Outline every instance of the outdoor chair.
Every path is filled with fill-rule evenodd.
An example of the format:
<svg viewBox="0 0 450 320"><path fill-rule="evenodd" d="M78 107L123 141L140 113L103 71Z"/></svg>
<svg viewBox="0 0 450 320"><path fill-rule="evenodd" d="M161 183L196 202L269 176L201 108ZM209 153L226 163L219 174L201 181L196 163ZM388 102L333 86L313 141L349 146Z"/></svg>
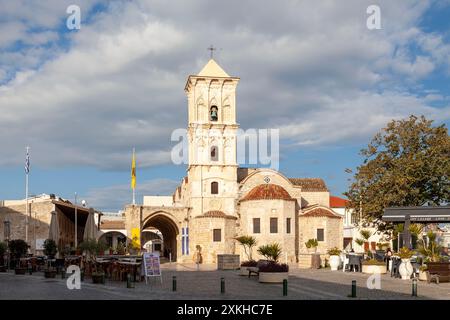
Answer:
<svg viewBox="0 0 450 320"><path fill-rule="evenodd" d="M383 262L385 259L385 251L383 250L376 250L374 257L377 261Z"/></svg>
<svg viewBox="0 0 450 320"><path fill-rule="evenodd" d="M358 268L358 272L361 272L361 264L362 256L356 255L349 255L349 268L355 272L356 272L356 268Z"/></svg>
<svg viewBox="0 0 450 320"><path fill-rule="evenodd" d="M398 278L400 278L401 277L399 271L399 267L401 263L401 259L392 259L391 277Z"/></svg>
<svg viewBox="0 0 450 320"><path fill-rule="evenodd" d="M345 272L349 265L349 256L350 255L346 254L342 256L343 266L343 272Z"/></svg>

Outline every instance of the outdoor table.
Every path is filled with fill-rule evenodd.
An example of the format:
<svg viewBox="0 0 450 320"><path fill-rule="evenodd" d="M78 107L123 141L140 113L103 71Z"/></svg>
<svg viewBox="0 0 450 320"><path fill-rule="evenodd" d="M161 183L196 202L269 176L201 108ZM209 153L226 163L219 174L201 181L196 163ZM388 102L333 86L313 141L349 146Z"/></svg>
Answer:
<svg viewBox="0 0 450 320"><path fill-rule="evenodd" d="M69 265L73 265L74 264L80 267L81 261L82 256L66 256L65 259L65 267L66 269Z"/></svg>

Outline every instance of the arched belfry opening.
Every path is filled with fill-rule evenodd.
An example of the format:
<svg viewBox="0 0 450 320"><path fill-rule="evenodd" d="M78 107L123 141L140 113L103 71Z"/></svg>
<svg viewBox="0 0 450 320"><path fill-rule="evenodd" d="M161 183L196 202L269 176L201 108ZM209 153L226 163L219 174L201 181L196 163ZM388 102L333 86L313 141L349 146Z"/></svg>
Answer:
<svg viewBox="0 0 450 320"><path fill-rule="evenodd" d="M210 121L211 121L215 122L218 121L218 107L216 105L212 105L210 109Z"/></svg>
<svg viewBox="0 0 450 320"><path fill-rule="evenodd" d="M160 238L162 242L160 256L168 259L171 253L171 260L176 262L177 258L177 236L179 232L178 228L175 222L168 214L162 212L160 213L156 213L152 215L147 219L143 222L142 231L143 235L146 232L150 232L162 235L158 238Z"/></svg>

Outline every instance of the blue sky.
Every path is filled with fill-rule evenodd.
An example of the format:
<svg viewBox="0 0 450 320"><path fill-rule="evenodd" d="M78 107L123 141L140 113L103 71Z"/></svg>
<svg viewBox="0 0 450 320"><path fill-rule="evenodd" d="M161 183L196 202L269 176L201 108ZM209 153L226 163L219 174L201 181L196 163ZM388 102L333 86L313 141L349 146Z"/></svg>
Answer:
<svg viewBox="0 0 450 320"><path fill-rule="evenodd" d="M24 174L25 146L31 146L30 194L54 193L71 200L76 192L93 206L105 210L118 210L131 201L129 185L132 146L137 148L137 193L139 203L144 194L170 194L185 174L187 167L170 164L171 131L187 126L187 106L183 89L187 76L198 72L208 60L209 54L206 49L211 43L220 49L215 58L228 73L241 78L237 93L238 121L242 128L278 128L281 135L280 171L290 177L322 177L333 194L339 195L347 189L349 175L344 172L345 168L354 168L362 161L358 153L388 121L422 114L448 126L450 117L450 1L380 1L382 30L368 30L366 9L374 1L284 1L262 4L258 1L218 3L204 0L174 1L169 5L164 1L76 1L82 10L81 30L71 31L66 28L66 8L75 1L44 1L37 2L0 0L0 154L0 199L24 198Z"/></svg>

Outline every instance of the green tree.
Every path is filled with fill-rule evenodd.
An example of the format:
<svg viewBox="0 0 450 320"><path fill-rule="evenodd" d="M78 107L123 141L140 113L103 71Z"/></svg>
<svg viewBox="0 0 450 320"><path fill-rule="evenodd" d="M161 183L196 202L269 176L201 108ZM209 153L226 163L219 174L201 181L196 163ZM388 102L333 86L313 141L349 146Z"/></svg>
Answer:
<svg viewBox="0 0 450 320"><path fill-rule="evenodd" d="M360 151L364 159L362 164L358 167L348 191L345 193L349 200L348 207L360 212L363 219L376 225L380 231L392 230L393 224L380 221L385 207L400 206L417 206L428 205L435 206L450 202L450 139L446 125L433 126L431 121L422 116L419 118L412 115L408 119L391 121L378 133L374 137L365 149Z"/></svg>

